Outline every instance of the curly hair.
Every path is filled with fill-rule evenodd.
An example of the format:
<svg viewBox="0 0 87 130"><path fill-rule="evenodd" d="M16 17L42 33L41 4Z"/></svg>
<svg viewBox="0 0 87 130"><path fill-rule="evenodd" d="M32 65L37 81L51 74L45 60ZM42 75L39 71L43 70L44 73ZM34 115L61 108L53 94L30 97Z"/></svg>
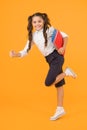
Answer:
<svg viewBox="0 0 87 130"><path fill-rule="evenodd" d="M28 24L27 28L28 32L29 46L27 51L29 51L31 48L32 38L33 40L32 35L33 28L32 23L32 19L34 16L38 16L42 18L44 21L43 34L43 35L45 39L45 48L47 45L47 35L46 31L49 27L50 25L51 27L50 21L47 14L46 13L42 13L38 12L28 17Z"/></svg>

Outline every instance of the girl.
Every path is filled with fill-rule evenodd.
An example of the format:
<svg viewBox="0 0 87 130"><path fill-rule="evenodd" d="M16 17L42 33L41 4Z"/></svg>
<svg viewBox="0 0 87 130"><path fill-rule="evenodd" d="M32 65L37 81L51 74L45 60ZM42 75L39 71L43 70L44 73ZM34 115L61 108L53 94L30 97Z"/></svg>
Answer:
<svg viewBox="0 0 87 130"><path fill-rule="evenodd" d="M64 61L64 57L63 55L65 51L67 42L68 40L68 35L63 32L60 32L63 38L64 43L62 47L61 48L57 50L52 42L52 36L55 29L51 26L50 21L46 13L40 13L38 12L28 17L28 24L27 28L28 32L28 38L29 38L26 44L26 45L22 51L19 51L17 54L14 50L10 51L10 56L13 57L22 57L26 55L29 51L33 45L33 44L37 44L36 45L41 52L45 58L47 62L49 65L49 70L45 81L45 85L48 86L55 85L55 86L57 90L57 107L56 111L54 115L50 117L50 120L55 120L64 115L65 113L65 111L63 107L63 97L64 95L63 86L65 83L64 77L67 76L73 76L71 77L76 78L76 74L69 68L66 68L64 72L63 73L62 68Z"/></svg>

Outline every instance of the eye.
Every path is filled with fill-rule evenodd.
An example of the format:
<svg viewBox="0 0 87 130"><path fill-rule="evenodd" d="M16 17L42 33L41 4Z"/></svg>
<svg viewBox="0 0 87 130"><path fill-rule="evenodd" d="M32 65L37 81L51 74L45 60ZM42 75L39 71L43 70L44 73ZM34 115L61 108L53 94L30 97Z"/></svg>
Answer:
<svg viewBox="0 0 87 130"><path fill-rule="evenodd" d="M41 20L39 20L38 23L41 23Z"/></svg>
<svg viewBox="0 0 87 130"><path fill-rule="evenodd" d="M33 21L34 25L36 22L37 21Z"/></svg>

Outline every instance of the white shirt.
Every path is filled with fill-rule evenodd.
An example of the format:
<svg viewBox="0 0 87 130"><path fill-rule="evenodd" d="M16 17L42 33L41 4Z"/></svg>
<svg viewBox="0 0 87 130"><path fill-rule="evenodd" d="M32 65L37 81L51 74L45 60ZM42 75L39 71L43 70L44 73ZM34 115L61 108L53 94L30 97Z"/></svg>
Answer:
<svg viewBox="0 0 87 130"><path fill-rule="evenodd" d="M53 43L52 42L52 35L55 28L53 27L49 27L51 28L47 29L46 34L47 32L47 38L48 42L46 48L45 45L45 40L43 34L43 29L39 30L40 31L35 31L33 34L33 41L44 56L46 56L52 53L55 49L55 47ZM23 50L19 52L21 55L21 57L25 56L27 53L28 46L29 44L29 40L28 40ZM62 32L60 32L63 38L68 37L68 35L66 33Z"/></svg>

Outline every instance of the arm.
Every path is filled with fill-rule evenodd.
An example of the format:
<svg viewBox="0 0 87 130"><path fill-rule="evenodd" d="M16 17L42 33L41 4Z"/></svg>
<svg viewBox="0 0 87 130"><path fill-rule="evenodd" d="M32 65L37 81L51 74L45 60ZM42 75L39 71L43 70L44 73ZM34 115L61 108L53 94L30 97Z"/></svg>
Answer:
<svg viewBox="0 0 87 130"><path fill-rule="evenodd" d="M23 56L27 55L28 52L27 52L29 45L29 40L28 40L23 50L22 50L18 52L12 51L14 50L10 51L10 56L13 57L25 57ZM33 43L32 42L32 44L33 44Z"/></svg>
<svg viewBox="0 0 87 130"><path fill-rule="evenodd" d="M65 51L66 47L68 41L68 37L64 37L66 38L63 38L64 41L63 48Z"/></svg>

